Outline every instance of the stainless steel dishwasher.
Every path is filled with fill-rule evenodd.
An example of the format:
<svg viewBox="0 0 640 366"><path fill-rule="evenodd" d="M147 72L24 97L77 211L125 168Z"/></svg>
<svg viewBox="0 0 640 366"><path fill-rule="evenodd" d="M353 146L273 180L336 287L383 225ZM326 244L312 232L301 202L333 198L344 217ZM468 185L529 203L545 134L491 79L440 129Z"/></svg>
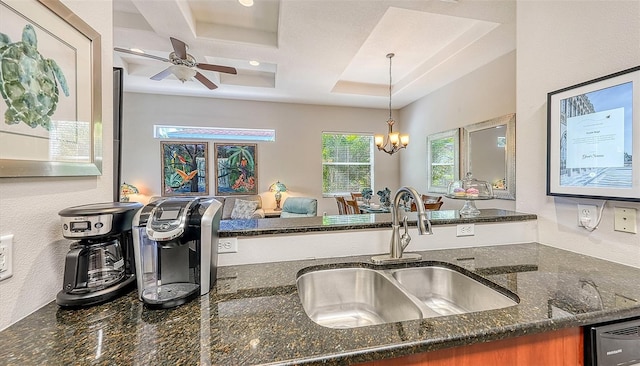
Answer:
<svg viewBox="0 0 640 366"><path fill-rule="evenodd" d="M640 365L640 319L617 322L598 325L594 325L585 327L585 365L600 366L625 366Z"/></svg>

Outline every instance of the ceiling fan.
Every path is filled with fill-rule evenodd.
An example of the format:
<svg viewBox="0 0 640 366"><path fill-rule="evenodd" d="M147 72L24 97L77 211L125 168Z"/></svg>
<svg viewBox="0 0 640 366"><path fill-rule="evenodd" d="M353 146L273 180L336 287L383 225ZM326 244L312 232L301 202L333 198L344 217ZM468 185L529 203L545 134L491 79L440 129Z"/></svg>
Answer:
<svg viewBox="0 0 640 366"><path fill-rule="evenodd" d="M219 87L194 68L198 68L204 70L213 71L237 75L237 70L232 67L202 63L198 63L193 56L187 53L187 46L183 41L170 37L174 51L170 53L168 59L161 57L116 47L113 49L116 51L154 59L165 62L169 62L173 65L150 78L153 80L161 81L171 74L175 75L183 83L193 77L211 90L215 89Z"/></svg>

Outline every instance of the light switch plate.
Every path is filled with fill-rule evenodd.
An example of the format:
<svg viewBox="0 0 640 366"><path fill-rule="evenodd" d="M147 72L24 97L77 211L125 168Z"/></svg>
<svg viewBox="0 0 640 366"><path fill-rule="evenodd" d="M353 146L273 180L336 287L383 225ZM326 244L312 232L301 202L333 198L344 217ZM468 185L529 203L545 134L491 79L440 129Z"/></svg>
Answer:
<svg viewBox="0 0 640 366"><path fill-rule="evenodd" d="M614 230L636 234L637 233L636 212L636 208L614 207Z"/></svg>

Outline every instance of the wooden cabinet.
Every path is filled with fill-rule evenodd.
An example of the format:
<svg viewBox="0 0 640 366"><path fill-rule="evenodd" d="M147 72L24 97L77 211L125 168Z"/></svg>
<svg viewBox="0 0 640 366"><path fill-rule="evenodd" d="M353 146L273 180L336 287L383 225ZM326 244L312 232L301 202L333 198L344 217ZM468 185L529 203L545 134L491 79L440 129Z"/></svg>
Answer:
<svg viewBox="0 0 640 366"><path fill-rule="evenodd" d="M583 345L583 335L582 328L569 328L552 332L542 333L471 345L423 353L392 359L368 362L359 365L374 366L471 366L476 365L509 366L573 366L584 364Z"/></svg>

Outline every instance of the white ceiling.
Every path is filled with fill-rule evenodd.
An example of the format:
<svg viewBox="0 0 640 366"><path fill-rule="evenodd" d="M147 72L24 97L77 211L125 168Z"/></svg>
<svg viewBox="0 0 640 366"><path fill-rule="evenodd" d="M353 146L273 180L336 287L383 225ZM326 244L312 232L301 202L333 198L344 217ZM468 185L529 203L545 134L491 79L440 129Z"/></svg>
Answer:
<svg viewBox="0 0 640 366"><path fill-rule="evenodd" d="M220 87L211 91L193 79L183 84L172 76L159 82L148 79L168 67L169 63L114 51L114 64L125 68L125 90L135 92L316 104L387 108L389 101L389 61L385 54L395 52L392 67L393 91L393 109L401 108L425 95L515 49L515 0L409 0L397 1L375 0L255 0L254 7L244 7L235 0L114 0L114 47L143 49L146 53L166 58L172 49L169 37L176 37L189 45L188 51L198 62L237 67L238 76L199 70ZM249 66L249 59L261 62L259 67Z"/></svg>

